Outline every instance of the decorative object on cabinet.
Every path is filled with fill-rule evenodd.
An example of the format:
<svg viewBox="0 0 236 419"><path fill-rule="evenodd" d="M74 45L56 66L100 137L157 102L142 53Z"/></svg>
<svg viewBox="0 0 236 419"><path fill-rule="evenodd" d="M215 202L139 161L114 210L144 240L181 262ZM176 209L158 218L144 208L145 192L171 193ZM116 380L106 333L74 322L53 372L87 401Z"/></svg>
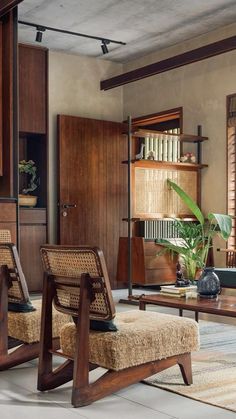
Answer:
<svg viewBox="0 0 236 419"><path fill-rule="evenodd" d="M134 256L132 246L132 236L140 236L138 225L150 221L163 219L172 221L171 218L180 216L193 221L193 215L185 203L168 188L166 180L170 178L186 190L196 202L200 203L200 170L208 165L201 164L201 143L208 138L201 135L201 126L198 126L198 134L196 135L169 133L139 129L132 129L132 119L128 116L128 131L127 135L128 147L128 160L122 162L127 164L128 172L128 215L126 219L128 225L127 250L126 255L119 248L118 265L123 264L122 255L127 260L126 278L122 273L122 280L118 269L117 280L128 282L128 298L132 300L132 286L133 274L132 270L136 268L132 261ZM176 161L177 155L173 158L173 147L176 153L180 150L182 143L189 143L196 144L197 148L197 159L196 163L184 163ZM152 278L152 285L158 285L165 284L167 279L170 283L175 283L175 267L174 267L172 280L165 278L160 269L160 275L156 277L156 283ZM143 142L145 146L144 159L138 160L132 157L137 149L133 143L133 139L139 147ZM151 148L154 152L158 150L159 155L163 157L159 160L148 160L148 151ZM168 160L168 150L172 149L172 159ZM142 283L148 284L147 276L143 275ZM152 139L161 139L160 144ZM170 140L172 147L168 146L168 138ZM145 240L142 247L146 246ZM174 141L177 142L174 146Z"/></svg>
<svg viewBox="0 0 236 419"><path fill-rule="evenodd" d="M31 176L29 182L28 184L27 182L27 188L23 188L22 190L22 194L19 195L19 205L22 206L28 206L32 207L36 206L37 202L37 196L31 195L27 193L34 191L37 188L39 183L39 179L37 179L36 174L37 168L34 161L32 160L21 160L19 163L19 173L22 174L30 175Z"/></svg>
<svg viewBox="0 0 236 419"><path fill-rule="evenodd" d="M230 235L232 227L232 219L230 215L210 213L205 217L195 201L181 188L175 183L168 179L167 182L168 186L176 192L181 199L190 210L196 219L197 223L191 223L176 219L176 228L179 233L179 238L170 240L164 239L157 239L156 243L165 247L166 250L179 254L181 263L185 274L185 278L194 281L196 277L197 269L204 269L207 263L209 251L212 246L212 240L217 233L223 240L227 241Z"/></svg>

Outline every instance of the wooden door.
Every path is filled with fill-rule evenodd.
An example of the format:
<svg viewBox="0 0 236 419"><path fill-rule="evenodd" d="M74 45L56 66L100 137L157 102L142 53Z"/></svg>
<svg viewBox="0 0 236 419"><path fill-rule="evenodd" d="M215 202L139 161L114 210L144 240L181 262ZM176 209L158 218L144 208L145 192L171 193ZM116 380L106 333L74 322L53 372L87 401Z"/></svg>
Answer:
<svg viewBox="0 0 236 419"><path fill-rule="evenodd" d="M127 217L127 165L120 163L127 158L127 138L122 134L124 127L122 123L59 115L58 119L59 179L59 200L58 204L59 212L59 243L64 244L85 244L100 247L104 252L112 288L116 287L116 272L119 237L127 234L127 224L121 219Z"/></svg>

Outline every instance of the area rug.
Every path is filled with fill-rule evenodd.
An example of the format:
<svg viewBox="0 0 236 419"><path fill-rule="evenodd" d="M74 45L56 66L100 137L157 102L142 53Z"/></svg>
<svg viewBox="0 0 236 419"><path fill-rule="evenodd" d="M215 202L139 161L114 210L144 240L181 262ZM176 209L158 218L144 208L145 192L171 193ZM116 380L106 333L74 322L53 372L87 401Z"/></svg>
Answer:
<svg viewBox="0 0 236 419"><path fill-rule="evenodd" d="M206 403L236 412L236 326L219 323L199 321L200 332L201 348L199 352L192 352L193 385L189 386L184 385L180 370L178 366L172 367L145 380L144 383L161 388Z"/></svg>

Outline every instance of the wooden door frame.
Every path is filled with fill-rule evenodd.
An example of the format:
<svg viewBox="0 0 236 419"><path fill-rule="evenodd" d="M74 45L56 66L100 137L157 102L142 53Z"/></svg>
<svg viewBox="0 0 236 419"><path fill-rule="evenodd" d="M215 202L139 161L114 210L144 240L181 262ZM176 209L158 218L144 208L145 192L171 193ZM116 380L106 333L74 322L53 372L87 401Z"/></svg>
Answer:
<svg viewBox="0 0 236 419"><path fill-rule="evenodd" d="M0 17L6 14L11 10L17 6L17 5L23 1L24 0L1 0L0 9Z"/></svg>

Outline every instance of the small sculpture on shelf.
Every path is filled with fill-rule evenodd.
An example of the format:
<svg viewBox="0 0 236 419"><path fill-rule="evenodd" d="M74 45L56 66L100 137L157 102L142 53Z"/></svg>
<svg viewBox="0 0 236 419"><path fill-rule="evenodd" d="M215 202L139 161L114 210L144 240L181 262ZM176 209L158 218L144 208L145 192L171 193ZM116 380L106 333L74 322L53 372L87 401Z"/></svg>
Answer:
<svg viewBox="0 0 236 419"><path fill-rule="evenodd" d="M143 159L144 156L143 156L145 145L146 144L143 143L142 142L140 151L137 155L136 153L135 159L137 160L139 160Z"/></svg>
<svg viewBox="0 0 236 419"><path fill-rule="evenodd" d="M190 281L188 279L184 279L184 278L180 263L178 262L176 265L176 281L175 286L178 287L185 287L190 285Z"/></svg>
<svg viewBox="0 0 236 419"><path fill-rule="evenodd" d="M149 160L155 160L155 152L151 150L152 151L149 151L147 158Z"/></svg>
<svg viewBox="0 0 236 419"><path fill-rule="evenodd" d="M30 175L31 177L29 182L28 183L27 188L22 188L22 192L19 196L19 205L23 206L27 206L34 207L37 203L37 196L27 194L33 191L37 188L39 184L39 180L36 175L37 168L34 161L32 160L21 160L19 163L19 173L22 174Z"/></svg>
<svg viewBox="0 0 236 419"><path fill-rule="evenodd" d="M182 156L180 158L180 162L189 163L196 163L196 159L195 155L192 152L188 152L186 153Z"/></svg>

